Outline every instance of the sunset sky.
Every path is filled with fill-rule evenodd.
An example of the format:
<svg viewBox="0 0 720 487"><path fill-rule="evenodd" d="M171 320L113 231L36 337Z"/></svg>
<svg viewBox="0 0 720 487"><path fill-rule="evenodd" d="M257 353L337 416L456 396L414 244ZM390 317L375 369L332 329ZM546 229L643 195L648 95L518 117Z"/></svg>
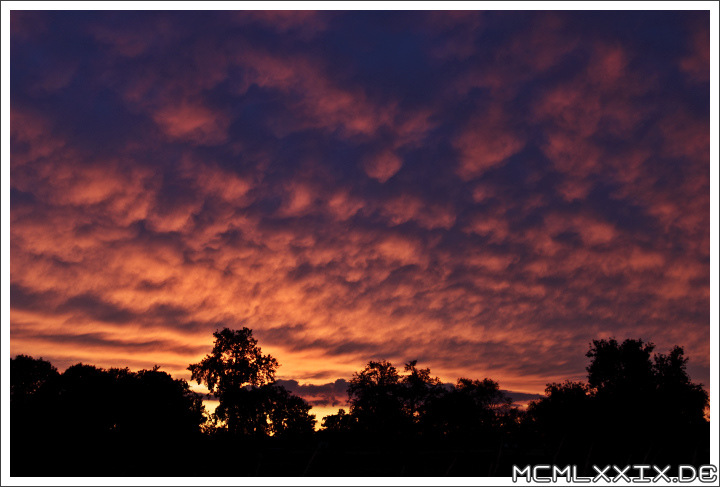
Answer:
<svg viewBox="0 0 720 487"><path fill-rule="evenodd" d="M250 327L263 350L280 360L277 377L314 404L319 417L344 406L346 382L371 359L387 359L399 368L412 359L444 380L492 378L508 391L541 394L549 381L585 380L589 343L594 338L643 338L665 354L674 344L685 346L691 379L710 385L710 14L706 11L487 11L365 12L199 11L12 11L10 40L10 352L49 359L60 371L77 362L136 370L157 364L177 378L191 378L186 368L211 351L215 329Z"/></svg>

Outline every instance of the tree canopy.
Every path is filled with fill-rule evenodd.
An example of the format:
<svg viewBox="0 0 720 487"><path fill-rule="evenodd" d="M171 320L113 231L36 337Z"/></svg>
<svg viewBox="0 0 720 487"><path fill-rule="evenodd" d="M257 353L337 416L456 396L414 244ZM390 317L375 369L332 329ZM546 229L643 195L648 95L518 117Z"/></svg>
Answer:
<svg viewBox="0 0 720 487"><path fill-rule="evenodd" d="M192 364L188 367L192 374L191 379L206 385L211 392L220 398L229 391L247 386L258 386L273 382L276 370L279 366L278 360L269 355L263 355L257 344L257 340L252 337L252 330L245 327L240 330L232 330L228 328L213 333L215 339L212 351L200 363Z"/></svg>
<svg viewBox="0 0 720 487"><path fill-rule="evenodd" d="M17 355L13 360L11 357L11 371L10 375L11 379L11 384L10 388L11 398L14 399L36 393L47 381L54 379L59 375L57 369L49 362L42 359L42 357L38 359L25 355Z"/></svg>
<svg viewBox="0 0 720 487"><path fill-rule="evenodd" d="M333 465L376 473L398 472L379 467L347 463L352 456L341 453L358 450L366 453L380 450L398 452L399 472L412 464L413 472L503 474L511 463L530 458L553 464L577 464L584 475L588 465L633 462L663 464L699 464L708 454L709 424L704 415L708 402L707 390L689 378L683 347L675 346L666 353L655 353L655 344L632 338L619 343L615 338L592 340L588 350L587 381L548 382L544 397L521 409L493 379L458 378L454 384L444 383L415 360L406 363L402 372L386 360L371 360L348 381L346 408L323 418L321 431L314 432L316 421L309 402L274 382L279 361L262 353L250 329L215 331L212 352L198 363L189 365L193 380L205 384L220 402L214 414L205 414L201 395L192 391L186 380L173 378L158 366L134 372L126 368L103 368L78 362L61 373L48 361L20 354L11 360L11 437L14 469L32 475L38 468L54 475L72 472L78 451L89 475L180 473L189 450L197 460L214 465L213 472L236 476L236 464L253 457L256 448L274 456L289 445L299 445L303 452L315 452L303 462L287 459L285 466L303 463L296 475L311 471L339 473ZM419 451L451 455L443 470L414 456ZM467 467L467 460L459 460L461 452L483 452L482 466ZM334 460L318 464L322 444L330 444ZM129 449L141 451L130 461L118 461ZM260 466L253 464L241 474L257 472ZM37 461L43 448L54 453ZM243 459L235 454L242 444Z"/></svg>
<svg viewBox="0 0 720 487"><path fill-rule="evenodd" d="M237 435L292 435L313 433L316 416L308 414L311 407L305 400L292 394L282 387L275 384L275 374L280 363L270 355L263 355L257 341L252 335L252 330L245 327L240 330L232 330L228 328L213 333L215 339L212 351L201 362L189 365L193 380L206 385L211 394L218 398L219 405L211 416L214 426L213 431L222 431Z"/></svg>

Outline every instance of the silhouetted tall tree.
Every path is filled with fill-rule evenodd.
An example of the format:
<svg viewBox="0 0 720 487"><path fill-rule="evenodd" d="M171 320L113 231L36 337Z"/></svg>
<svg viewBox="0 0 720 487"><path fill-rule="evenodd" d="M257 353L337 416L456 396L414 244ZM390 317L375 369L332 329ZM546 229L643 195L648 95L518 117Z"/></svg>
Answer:
<svg viewBox="0 0 720 487"><path fill-rule="evenodd" d="M589 390L598 411L602 411L597 424L601 449L606 451L613 447L613 441L621 444L614 448L632 451L642 449L648 434L652 434L653 428L652 410L655 406L656 398L655 394L656 384L651 357L655 346L640 339L627 339L621 343L612 338L610 339L593 340L590 348L586 355L592 362L587 366ZM637 431L648 432L642 438Z"/></svg>
<svg viewBox="0 0 720 487"><path fill-rule="evenodd" d="M645 427L652 428L651 424L661 419L686 426L703 421L703 417L708 398L701 384L693 384L686 372L687 360L681 347L674 347L669 355L659 354L651 355L655 347L653 343L645 343L641 340L628 339L621 343L612 338L605 340L594 340L587 354L592 363L587 367L590 390L607 417L617 425L629 428Z"/></svg>
<svg viewBox="0 0 720 487"><path fill-rule="evenodd" d="M192 380L197 380L198 384L205 383L209 390L219 396L227 391L248 385L257 386L273 382L276 370L280 366L276 359L269 355L263 355L257 344L257 340L252 337L252 330L245 327L240 330L232 330L228 328L212 333L215 338L212 352L203 359L200 363L192 364L188 367L192 374Z"/></svg>
<svg viewBox="0 0 720 487"><path fill-rule="evenodd" d="M656 345L637 339L627 339L621 343L612 338L593 340L586 355L591 361L587 368L588 384L567 381L563 384L548 384L545 399L529 404L524 426L542 440L555 458L562 449L566 455L574 450L584 450L584 458L566 458L567 461L583 461L587 464L592 456L596 463L615 461L618 457L632 458L640 462L649 462L651 458L673 461L684 450L698 448L707 436L707 421L703 418L708 396L701 384L692 383L686 372L686 360L681 347L674 347L669 355L653 354Z"/></svg>
<svg viewBox="0 0 720 487"><path fill-rule="evenodd" d="M262 401L259 394L246 386L258 386L273 382L276 370L279 365L276 359L269 355L263 355L256 339L252 338L252 330L245 327L240 330L232 330L228 328L213 333L215 340L212 352L199 363L191 364L188 368L192 374L191 379L196 380L198 384L204 383L212 394L218 398L220 403L213 416L214 421L222 424L230 432L236 434L265 433L265 420L262 410Z"/></svg>
<svg viewBox="0 0 720 487"><path fill-rule="evenodd" d="M311 406L303 399L293 395L280 386L274 384L276 370L280 365L271 355L263 355L250 329L234 330L225 328L214 333L215 340L212 352L199 363L190 365L188 369L192 374L192 379L207 386L210 392L219 399L219 404L212 417L216 430L224 430L232 434L255 435L286 435L312 432L315 422L315 416L308 414Z"/></svg>

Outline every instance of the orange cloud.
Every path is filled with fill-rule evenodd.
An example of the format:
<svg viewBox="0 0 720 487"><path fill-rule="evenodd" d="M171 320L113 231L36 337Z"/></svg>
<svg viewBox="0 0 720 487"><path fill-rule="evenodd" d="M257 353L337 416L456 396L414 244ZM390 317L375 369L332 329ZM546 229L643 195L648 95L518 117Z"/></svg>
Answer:
<svg viewBox="0 0 720 487"><path fill-rule="evenodd" d="M503 163L506 159L522 150L525 144L521 137L515 133L504 119L500 106L495 105L488 112L479 114L467 124L466 130L455 139L454 145L461 155L457 172L464 180L472 179L481 175L489 169Z"/></svg>
<svg viewBox="0 0 720 487"><path fill-rule="evenodd" d="M179 139L189 139L198 143L207 144L217 144L226 140L227 121L222 114L209 110L201 104L187 101L177 105L169 105L161 108L153 114L154 119L165 133L172 138Z"/></svg>
<svg viewBox="0 0 720 487"><path fill-rule="evenodd" d="M383 151L382 153L370 158L365 162L364 167L365 171L369 177L376 179L380 182L384 183L399 171L403 164L402 159L390 151Z"/></svg>
<svg viewBox="0 0 720 487"><path fill-rule="evenodd" d="M662 349L683 343L699 375L709 364L709 133L699 86L703 39L687 37L676 55L642 55L643 39L574 26L575 14L554 12L516 17L509 13L446 12L418 15L418 24L378 25L377 37L340 36L352 18L341 13L240 12L233 16L153 16L137 25L111 24L99 13L96 23L62 31L76 41L69 53L81 59L79 71L46 86L55 68L33 66L28 52L49 53L56 26L36 15L44 30L32 33L32 15L13 23L13 74L11 121L11 352L45 357L61 368L80 361L106 367L150 368L157 363L176 377L190 378L185 368L209 352L215 328L250 326L264 350L281 360L280 378L307 388L347 379L370 359L385 358L397 365L416 358L448 383L461 376L492 377L507 389L541 393L546 382L584 378L587 342L610 335L651 339ZM340 400L328 387L308 395L319 403Z"/></svg>

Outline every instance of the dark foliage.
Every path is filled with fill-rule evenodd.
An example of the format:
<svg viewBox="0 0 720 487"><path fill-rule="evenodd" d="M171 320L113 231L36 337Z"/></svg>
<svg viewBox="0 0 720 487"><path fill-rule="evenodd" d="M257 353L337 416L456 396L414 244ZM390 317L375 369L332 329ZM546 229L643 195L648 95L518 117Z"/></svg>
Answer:
<svg viewBox="0 0 720 487"><path fill-rule="evenodd" d="M11 399L11 475L138 475L157 468L169 472L181 463L177 446L197 439L205 419L201 396L191 391L186 381L174 379L157 368L132 372L127 369L104 369L81 363L71 366L61 375L45 361L19 356L11 360L12 380L16 387ZM26 387L31 377L34 381L38 375L29 375L28 370L51 371L41 380L36 380L38 387ZM126 454L136 452L133 460L114 457L109 453ZM77 461L83 459L81 473ZM146 449L149 456L138 455Z"/></svg>
<svg viewBox="0 0 720 487"><path fill-rule="evenodd" d="M37 359L24 355L18 355L15 359L11 359L11 382L10 391L12 400L19 400L24 399L38 392L41 387L47 382L55 379L58 375L57 369L48 362L41 358Z"/></svg>
<svg viewBox="0 0 720 487"><path fill-rule="evenodd" d="M263 355L250 329L235 330L225 329L214 333L215 340L213 350L201 362L188 367L198 384L204 383L212 394L218 398L220 404L211 416L212 426L208 429L214 433L251 436L266 435L295 436L313 434L316 416L308 414L311 406L303 399L288 392L284 387L274 384L276 370L279 366L278 360L269 355Z"/></svg>
<svg viewBox="0 0 720 487"><path fill-rule="evenodd" d="M403 409L403 390L397 369L388 362L383 360L381 361L370 361L363 370L355 374L349 382L348 392L350 407L350 412L357 420L356 426L359 430L371 435L392 436L399 434L407 430L409 423L408 418Z"/></svg>
<svg viewBox="0 0 720 487"><path fill-rule="evenodd" d="M701 384L693 383L687 373L683 348L675 346L667 355L654 353L654 345L638 340L594 339L589 348L588 382L548 383L543 399L531 402L525 410L514 406L495 380L459 378L455 385L444 384L427 369L418 369L416 360L407 363L402 374L386 360L371 361L348 382L348 409L323 418L321 431L314 432L315 420L306 401L273 382L278 363L272 356L262 354L250 329L217 331L212 353L189 367L193 379L205 384L221 402L214 414L205 415L200 395L191 391L187 383L159 370L104 369L76 363L61 374L47 361L22 355L11 360L11 476L205 476L302 475L325 476L508 476L512 465L576 464L579 474L592 474L588 466L612 464L700 465L709 462L709 422L704 418L709 398Z"/></svg>
<svg viewBox="0 0 720 487"><path fill-rule="evenodd" d="M629 339L621 343L611 339L593 340L586 355L591 361L587 368L588 384L567 381L562 384L548 384L545 399L531 403L528 408L524 424L525 434L533 446L543 448L551 459L564 463L573 463L587 467L592 464L619 463L626 464L630 459L637 463L673 464L697 462L699 457L709 450L709 424L703 416L708 403L708 396L702 385L692 383L685 370L687 361L680 346L673 348L669 355L653 354L655 344Z"/></svg>

